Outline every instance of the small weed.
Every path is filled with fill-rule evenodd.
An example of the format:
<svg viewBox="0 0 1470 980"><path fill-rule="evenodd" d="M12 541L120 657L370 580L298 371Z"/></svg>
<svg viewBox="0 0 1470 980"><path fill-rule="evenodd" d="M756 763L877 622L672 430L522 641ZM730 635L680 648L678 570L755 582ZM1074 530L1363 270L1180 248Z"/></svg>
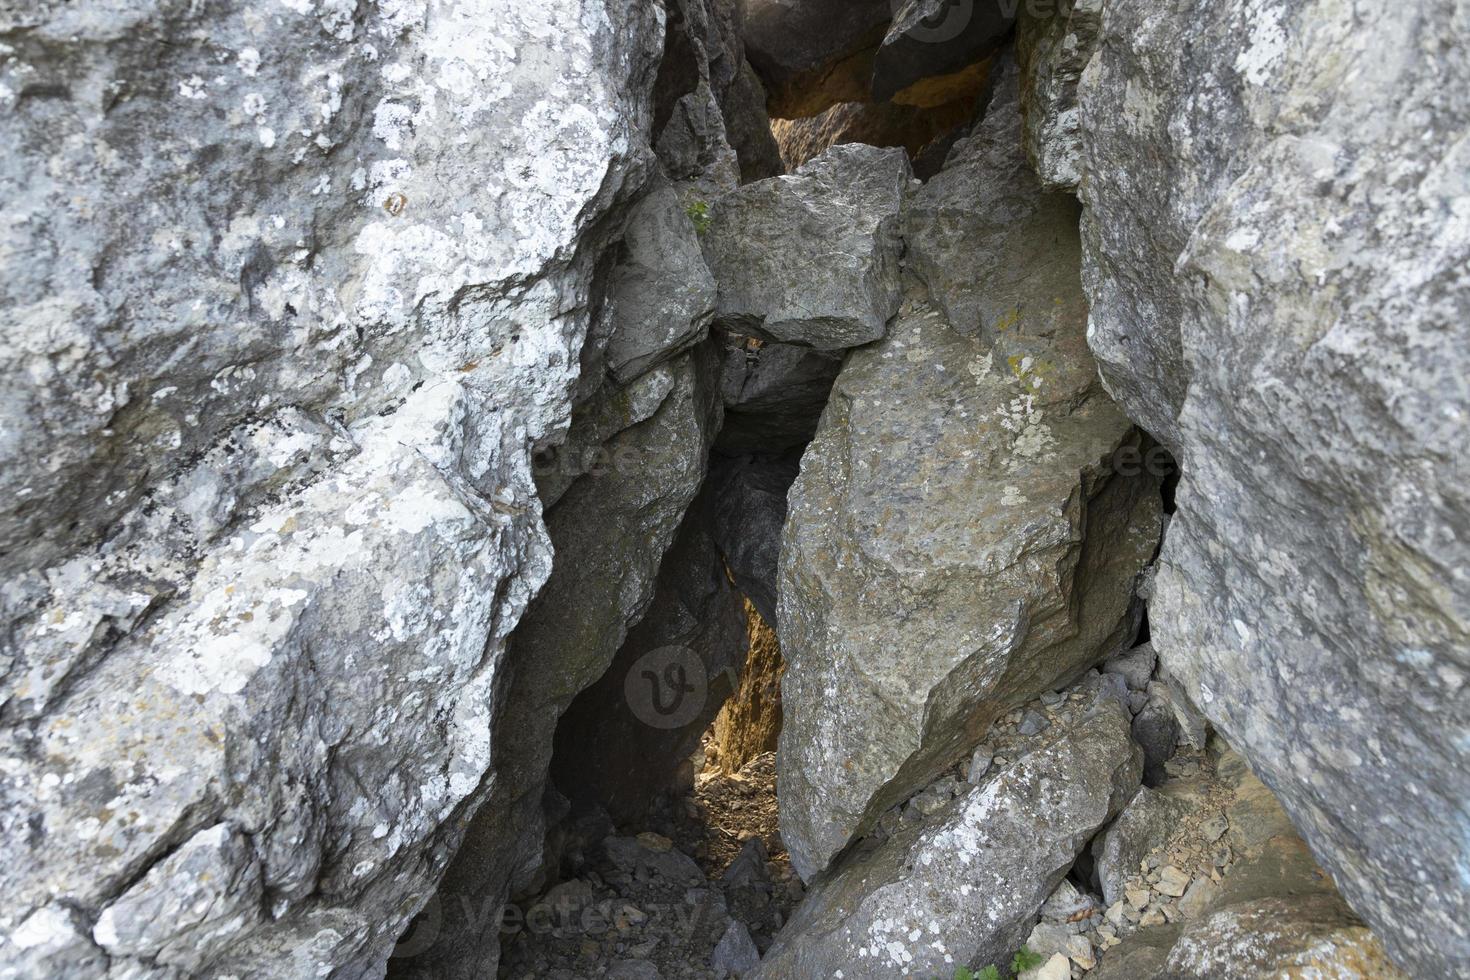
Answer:
<svg viewBox="0 0 1470 980"><path fill-rule="evenodd" d="M711 224L711 219L709 215L709 205L706 201L697 200L688 204L685 209L687 214L694 226L697 234L702 236L708 231Z"/></svg>
<svg viewBox="0 0 1470 980"><path fill-rule="evenodd" d="M1014 954L1011 966L1012 972L1016 974L1039 967L1043 963L1044 959L1041 955L1024 946Z"/></svg>

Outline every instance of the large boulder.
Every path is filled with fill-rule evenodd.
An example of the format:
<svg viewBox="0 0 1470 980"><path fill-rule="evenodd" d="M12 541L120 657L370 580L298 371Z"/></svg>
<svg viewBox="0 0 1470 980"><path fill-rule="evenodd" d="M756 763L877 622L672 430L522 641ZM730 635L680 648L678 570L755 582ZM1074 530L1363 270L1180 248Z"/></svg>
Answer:
<svg viewBox="0 0 1470 980"><path fill-rule="evenodd" d="M871 84L874 53L884 37L892 14L891 0L744 0L741 30L748 56L768 89L768 107L771 117L794 118L814 115L839 102L868 101Z"/></svg>
<svg viewBox="0 0 1470 980"><path fill-rule="evenodd" d="M1325 0L1159 4L1121 0L1106 5L1098 50L1081 82L1087 287L1092 301L1092 345L1109 388L1137 422L1170 444L1183 467L1177 509L1159 565L1150 620L1163 665L1270 785L1355 909L1379 932L1400 962L1424 976L1452 975L1470 961L1470 889L1460 886L1470 865L1462 801L1470 797L1470 748L1459 734L1470 724L1470 576L1470 459L1464 437L1470 402L1470 227L1463 221L1470 62L1445 44L1466 22L1463 2L1418 2L1386 7L1374 16L1371 40L1350 10Z"/></svg>
<svg viewBox="0 0 1470 980"><path fill-rule="evenodd" d="M1047 189L1076 192L1081 179L1082 136L1077 95L1078 82L1094 50L1101 23L1104 0L1069 0L1058 5L1022 4L1017 33L1017 55L1023 78L1021 95L1025 146L1031 164Z"/></svg>
<svg viewBox="0 0 1470 980"><path fill-rule="evenodd" d="M1141 763L1128 735L1127 713L1113 698L1101 697L1081 722L935 813L932 823L905 830L853 858L815 885L755 975L763 980L794 980L841 975L857 980L912 976L952 975L956 965L1004 964L1030 933L1039 908L1060 882L1093 833L1117 812L1137 787Z"/></svg>
<svg viewBox="0 0 1470 980"><path fill-rule="evenodd" d="M780 453L805 446L815 434L817 424L842 364L842 352L819 350L794 344L762 343L754 338L732 339L725 356L722 380L726 419L716 445L723 454Z"/></svg>
<svg viewBox="0 0 1470 980"><path fill-rule="evenodd" d="M777 624L777 573L781 535L788 511L787 497L799 471L799 451L775 456L753 455L714 459L708 478L711 492L707 495L705 515L737 586L751 600L767 623Z"/></svg>
<svg viewBox="0 0 1470 980"><path fill-rule="evenodd" d="M748 184L715 202L704 240L705 257L718 285L717 319L731 331L833 351L880 339L899 304L900 209L913 174L904 151L854 144L834 147L790 175Z"/></svg>
<svg viewBox="0 0 1470 980"><path fill-rule="evenodd" d="M1136 624L1131 612L1134 583L1156 548L1161 514L1157 482L1145 472L1128 478L1114 470L1115 453L1136 446L1138 435L1100 389L1085 343L1074 224L1034 203L1040 192L1015 141L1012 173L1024 189L998 188L1001 199L1027 201L1016 235L1048 239L1064 258L1037 269L1023 286L1004 278L981 301L1017 311L994 332L969 337L915 294L885 340L851 352L791 494L780 556L778 614L787 671L780 769L783 835L798 873L808 878L881 813L969 751L993 719L1005 710L1080 673L1127 643ZM1009 244L982 226L974 239L951 241L956 256ZM1003 266L1002 257L986 255L977 262ZM989 199L981 196L970 207L984 213Z"/></svg>
<svg viewBox="0 0 1470 980"><path fill-rule="evenodd" d="M929 77L956 72L987 57L999 47L1015 23L1018 4L1003 0L903 0L893 3L895 14L886 34L873 59L872 98L880 103L891 99L913 84Z"/></svg>
<svg viewBox="0 0 1470 980"><path fill-rule="evenodd" d="M530 446L566 426L596 268L649 168L647 99L661 35L656 8L599 2L362 4L120 3L7 5L0 17L6 52L0 70L0 176L10 202L0 240L0 636L0 973L27 975L378 975L400 931L430 894L497 762L488 737L504 692L505 641L548 572L552 556L531 479Z"/></svg>

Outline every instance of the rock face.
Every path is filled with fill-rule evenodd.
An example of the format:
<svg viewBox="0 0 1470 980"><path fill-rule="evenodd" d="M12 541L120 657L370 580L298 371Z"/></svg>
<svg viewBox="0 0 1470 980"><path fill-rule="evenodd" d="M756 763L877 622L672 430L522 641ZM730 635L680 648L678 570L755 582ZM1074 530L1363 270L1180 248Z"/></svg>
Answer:
<svg viewBox="0 0 1470 980"><path fill-rule="evenodd" d="M1021 6L1017 36L1017 54L1023 78L1022 99L1025 148L1030 161L1046 189L1076 191L1081 179L1082 136L1076 85L1095 48L1102 17L1103 0L1069 0L1055 9L1027 3Z"/></svg>
<svg viewBox="0 0 1470 980"><path fill-rule="evenodd" d="M842 352L818 350L793 344L762 343L754 338L745 338L727 348L722 379L726 417L716 445L723 454L778 454L805 446L815 434L818 421L842 365Z"/></svg>
<svg viewBox="0 0 1470 980"><path fill-rule="evenodd" d="M900 301L898 217L913 172L903 151L856 145L835 146L790 176L755 182L719 199L712 208L710 229L704 237L705 257L718 285L718 320L732 331L829 350L855 346L881 338Z"/></svg>
<svg viewBox="0 0 1470 980"><path fill-rule="evenodd" d="M1464 450L1465 419L1470 411L1470 229L1463 220L1470 63L1442 46L1466 21L1463 3L1425 2L1386 8L1368 40L1345 7L1315 0L1174 5L1122 0L1106 6L1099 47L1081 83L1087 288L1092 302L1091 342L1109 389L1137 422L1171 445L1185 473L1156 581L1154 646L1193 700L1262 773L1351 903L1416 975L1453 975L1470 959L1470 851L1459 801L1470 796L1470 759L1459 733L1470 721L1464 686L1470 674L1470 457ZM1364 785L1393 805L1364 806Z"/></svg>
<svg viewBox="0 0 1470 980"><path fill-rule="evenodd" d="M1138 437L1098 387L1085 346L1074 237L1069 268L1063 259L996 283L997 293L969 291L971 305L1013 310L980 337L966 336L916 297L904 309L886 340L850 353L791 495L779 575L779 632L787 665L780 767L783 835L798 873L809 878L870 822L972 748L990 722L1009 707L1078 674L1128 641L1135 623L1129 614L1134 580L1152 555L1159 531L1158 485L1146 474L1128 479L1113 473L1111 457ZM943 244L958 262L1001 267L1003 257L985 252L1020 240L1047 240L1066 257L1069 231L1063 212L1036 205L1040 194L1015 140L1007 173L1029 183L996 191L997 206L1020 200L1018 225L1002 236L981 225L972 239L953 226ZM986 117L1012 116L977 137L1016 132L1020 126L1014 97ZM1002 155L1000 148L974 148L962 166ZM914 240L909 247L939 260L939 245ZM967 213L985 212L993 198L976 195ZM977 174L966 174L965 186L985 186Z"/></svg>
<svg viewBox="0 0 1470 980"><path fill-rule="evenodd" d="M997 49L1014 24L1017 6L1000 0L904 0L897 10L873 62L872 97L878 102L886 101L921 79L957 71L984 58Z"/></svg>
<svg viewBox="0 0 1470 980"><path fill-rule="evenodd" d="M868 853L857 855L813 889L755 975L765 980L802 980L813 977L887 978L898 975L929 976L952 973L957 964L1004 963L1029 933L1037 912L1093 833L1118 811L1137 787L1141 767L1137 751L1128 739L1126 711L1111 698L1100 698L1094 711L1080 724L947 805L933 825L897 834Z"/></svg>
<svg viewBox="0 0 1470 980"><path fill-rule="evenodd" d="M429 895L495 763L488 735L498 707L505 641L552 562L532 483L529 446L565 426L598 260L649 169L643 142L661 27L654 7L596 3L434 3L245 5L11 5L1 17L0 117L10 214L0 235L0 414L0 632L0 851L0 969L26 976L192 973L361 976L378 972L407 920Z"/></svg>
<svg viewBox="0 0 1470 980"><path fill-rule="evenodd" d="M1128 803L1112 826L1093 843L1093 852L1098 877L1101 882L1105 900L1110 905L1122 898L1125 880L1138 872L1140 860L1164 841L1185 812L1183 804L1162 793L1143 786Z"/></svg>
<svg viewBox="0 0 1470 980"><path fill-rule="evenodd" d="M737 585L768 623L777 624L777 575L780 540L787 513L787 495L799 472L799 454L787 453L779 456L745 456L716 460L709 475L711 493L707 496L706 517Z"/></svg>
<svg viewBox="0 0 1470 980"><path fill-rule="evenodd" d="M871 83L874 52L884 36L892 13L890 0L745 0L742 30L748 56L768 87L768 107L771 117L794 118L814 115L839 102L867 101Z"/></svg>

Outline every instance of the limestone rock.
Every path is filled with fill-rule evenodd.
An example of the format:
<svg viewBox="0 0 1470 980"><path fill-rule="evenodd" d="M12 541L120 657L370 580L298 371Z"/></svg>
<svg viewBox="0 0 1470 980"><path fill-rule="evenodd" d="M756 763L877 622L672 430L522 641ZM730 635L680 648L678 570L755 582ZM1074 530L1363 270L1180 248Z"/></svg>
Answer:
<svg viewBox="0 0 1470 980"><path fill-rule="evenodd" d="M1022 153L1018 71L1008 53L999 57L993 70L994 90L990 105L974 133L951 148L943 170L916 192L904 215L908 265L926 285L932 301L961 333L989 340L1019 325L1023 333L1064 332L1087 317L1087 303L1077 285L1080 249L1076 236L1077 204L1068 194L1044 192Z"/></svg>
<svg viewBox="0 0 1470 980"><path fill-rule="evenodd" d="M1150 852L1166 843L1179 820L1188 812L1187 807L1165 794L1145 786L1141 787L1113 824L1093 845L1095 865L1106 903L1111 904L1124 898L1123 889L1128 879L1138 874L1140 863Z"/></svg>
<svg viewBox="0 0 1470 980"><path fill-rule="evenodd" d="M1123 478L1112 471L1110 457L1137 437L1099 389L1086 351L1074 238L1072 267L1053 262L1034 271L1022 294L1014 279L1002 279L984 301L1018 311L994 336L967 336L919 301L910 301L886 340L850 353L791 495L779 562L779 632L787 664L781 758L782 831L797 872L807 878L881 814L968 753L991 720L1012 706L1074 677L1130 640L1135 623L1129 612L1134 579L1147 563L1158 536L1159 498L1152 477ZM1009 172L1024 188L997 190L1001 201L1027 201L1015 234L1049 240L1055 253L1068 255L1066 216L1032 207L1040 195L1015 143ZM1002 247L1011 239L982 233L948 241L946 255L967 256ZM968 205L967 214L985 213L993 199L981 196Z"/></svg>
<svg viewBox="0 0 1470 980"><path fill-rule="evenodd" d="M721 976L746 977L759 965L760 954L746 926L733 919L711 955L711 965Z"/></svg>
<svg viewBox="0 0 1470 980"><path fill-rule="evenodd" d="M1464 686L1470 673L1470 467L1462 421L1470 415L1470 230L1462 220L1470 63L1441 47L1465 22L1463 3L1427 2L1386 7L1367 39L1350 10L1327 0L1159 4L1124 0L1107 3L1098 50L1081 82L1087 287L1092 301L1091 344L1110 390L1134 419L1173 448L1184 473L1155 585L1153 645L1196 703L1271 785L1348 900L1415 975L1451 975L1470 962L1470 889L1423 884L1461 881L1470 853L1457 800L1470 798L1467 747L1455 734L1470 722ZM1364 805L1363 786L1392 805Z"/></svg>
<svg viewBox="0 0 1470 980"><path fill-rule="evenodd" d="M1055 5L1021 4L1016 49L1022 75L1021 103L1024 125L1023 133L1027 156L1047 190L1076 191L1081 180L1082 138L1077 100L1077 85L1096 45L1102 17L1103 0L1067 0Z"/></svg>
<svg viewBox="0 0 1470 980"><path fill-rule="evenodd" d="M1104 674L1117 674L1123 677L1129 690L1136 691L1146 691L1157 662L1157 657L1151 645L1146 643L1131 650L1126 651L1108 660L1101 668Z"/></svg>
<svg viewBox="0 0 1470 980"><path fill-rule="evenodd" d="M776 634L748 599L748 627L750 645L737 690L721 708L713 723L711 744L717 754L718 765L727 775L738 772L759 755L776 752L782 720L780 680L785 669Z"/></svg>
<svg viewBox="0 0 1470 980"><path fill-rule="evenodd" d="M818 880L755 975L765 980L793 980L832 976L837 969L853 980L888 979L905 970L918 977L952 972L954 963L1004 963L1028 935L1038 910L1095 831L1116 812L1138 784L1140 761L1127 733L1127 714L1114 700L1102 697L1087 718L978 787L970 787L929 825L900 832L869 851L856 853L830 876Z"/></svg>
<svg viewBox="0 0 1470 980"><path fill-rule="evenodd" d="M727 343L722 381L726 414L716 447L727 456L746 453L775 454L806 446L815 433L816 427L842 363L842 352L813 349L793 344L761 343L753 337Z"/></svg>
<svg viewBox="0 0 1470 980"><path fill-rule="evenodd" d="M902 150L848 145L834 147L790 176L755 182L719 199L712 207L710 227L703 240L706 261L718 285L717 319L734 332L834 351L879 339L900 303L898 218L912 173Z"/></svg>
<svg viewBox="0 0 1470 980"><path fill-rule="evenodd" d="M884 36L892 15L891 0L744 0L742 31L748 57L768 89L768 107L772 117L795 118L814 115L839 102L868 101L873 67L873 55Z"/></svg>
<svg viewBox="0 0 1470 980"><path fill-rule="evenodd" d="M914 83L931 76L951 73L984 59L998 48L1015 23L1017 5L995 0L968 0L956 3L951 0L904 0L896 9L892 22L873 60L872 99L878 102L887 101Z"/></svg>
<svg viewBox="0 0 1470 980"><path fill-rule="evenodd" d="M652 7L586 3L598 16L568 16L563 4L153 4L119 3L6 5L0 84L0 179L11 192L0 244L0 635L0 852L0 964L29 976L143 975L171 962L204 975L374 976L429 893L494 774L488 733L504 691L504 644L552 562L531 478L530 446L565 427L598 264L649 170L647 90L658 54L659 16Z"/></svg>
<svg viewBox="0 0 1470 980"><path fill-rule="evenodd" d="M769 624L777 624L777 571L781 535L787 514L787 495L798 474L799 457L794 452L777 456L745 456L715 459L709 475L710 493L706 495L705 514L737 585Z"/></svg>

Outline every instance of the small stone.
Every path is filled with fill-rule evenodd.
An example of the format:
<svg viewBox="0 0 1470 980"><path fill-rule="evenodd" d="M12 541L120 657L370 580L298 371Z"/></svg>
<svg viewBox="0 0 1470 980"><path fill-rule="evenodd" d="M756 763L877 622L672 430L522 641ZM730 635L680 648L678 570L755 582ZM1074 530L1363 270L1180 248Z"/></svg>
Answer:
<svg viewBox="0 0 1470 980"><path fill-rule="evenodd" d="M1202 824L1200 830L1201 834L1207 842L1213 843L1219 840L1229 828L1228 818L1225 814L1221 813L1211 817Z"/></svg>
<svg viewBox="0 0 1470 980"><path fill-rule="evenodd" d="M1085 970L1092 970L1096 965L1096 959L1092 945L1085 936L1075 935L1070 937L1064 950L1070 960Z"/></svg>
<svg viewBox="0 0 1470 980"><path fill-rule="evenodd" d="M1167 920L1161 909L1149 909L1140 919L1140 926L1145 928L1165 924Z"/></svg>
<svg viewBox="0 0 1470 980"><path fill-rule="evenodd" d="M967 773L967 781L973 784L979 783L991 769L995 757L993 747L983 744L975 748L971 758Z"/></svg>
<svg viewBox="0 0 1470 980"><path fill-rule="evenodd" d="M736 920L732 920L712 953L710 962L713 969L738 977L744 976L759 966L760 954L745 925Z"/></svg>
<svg viewBox="0 0 1470 980"><path fill-rule="evenodd" d="M1107 910L1105 914L1106 921L1115 927L1121 928L1126 920L1126 909L1123 901L1120 900L1113 903Z"/></svg>
<svg viewBox="0 0 1470 980"><path fill-rule="evenodd" d="M1182 896L1190 883L1189 875L1174 865L1169 865L1161 870L1158 880L1157 889L1164 894L1176 898Z"/></svg>
<svg viewBox="0 0 1470 980"><path fill-rule="evenodd" d="M1071 972L1070 961L1064 954L1056 953L1040 967L1033 970L1025 971L1018 975L1018 980L1071 980Z"/></svg>
<svg viewBox="0 0 1470 980"><path fill-rule="evenodd" d="M1152 895L1148 888L1129 888L1125 890L1125 899L1133 908L1142 911L1148 904Z"/></svg>
<svg viewBox="0 0 1470 980"><path fill-rule="evenodd" d="M1233 853L1229 844L1219 846L1213 853L1212 858L1212 862L1216 868L1223 868L1229 865L1233 857Z"/></svg>
<svg viewBox="0 0 1470 980"><path fill-rule="evenodd" d="M1045 706L1054 706L1060 703L1066 699L1066 695L1058 691L1049 691L1041 694L1040 699Z"/></svg>
<svg viewBox="0 0 1470 980"><path fill-rule="evenodd" d="M1194 880L1179 900L1178 907L1182 917L1187 920L1201 917L1217 899L1220 893L1219 887L1208 877L1203 876Z"/></svg>
<svg viewBox="0 0 1470 980"><path fill-rule="evenodd" d="M1028 709L1025 713L1018 728L1019 734L1026 736L1034 736L1044 731L1050 726L1050 722L1038 712Z"/></svg>
<svg viewBox="0 0 1470 980"><path fill-rule="evenodd" d="M673 842L668 838L652 832L645 832L637 835L637 840L647 849L656 853L666 853L673 848Z"/></svg>

